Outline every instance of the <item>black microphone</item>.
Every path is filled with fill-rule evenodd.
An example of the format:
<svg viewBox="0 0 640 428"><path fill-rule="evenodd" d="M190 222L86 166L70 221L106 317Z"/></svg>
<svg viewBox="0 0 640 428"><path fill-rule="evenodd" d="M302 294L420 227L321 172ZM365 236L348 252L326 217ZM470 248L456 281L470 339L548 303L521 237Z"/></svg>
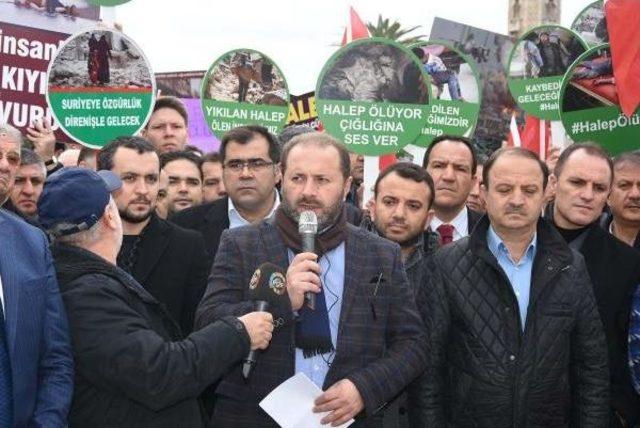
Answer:
<svg viewBox="0 0 640 428"><path fill-rule="evenodd" d="M267 262L260 265L254 272L249 284L249 299L254 301L254 311L259 311L268 312L269 310L282 305L283 299L289 299L286 295L286 282L284 270L273 264ZM248 379L254 366L257 362L258 350L251 350L243 363L242 372L244 378Z"/></svg>
<svg viewBox="0 0 640 428"><path fill-rule="evenodd" d="M318 228L318 224L317 217L314 211L309 211L301 212L298 222L298 230L301 237L302 248L302 252L308 252L315 253L315 238ZM314 310L316 305L316 295L312 292L305 292L305 300L308 307L312 310Z"/></svg>

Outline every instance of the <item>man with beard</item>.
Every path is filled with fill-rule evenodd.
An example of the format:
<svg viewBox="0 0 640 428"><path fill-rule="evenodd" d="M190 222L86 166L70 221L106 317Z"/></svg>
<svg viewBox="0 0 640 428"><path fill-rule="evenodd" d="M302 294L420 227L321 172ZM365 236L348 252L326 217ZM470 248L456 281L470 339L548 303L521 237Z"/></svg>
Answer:
<svg viewBox="0 0 640 428"><path fill-rule="evenodd" d="M433 181L427 172L418 165L405 162L399 162L390 166L380 173L374 185L374 202L371 209L371 215L377 233L386 238L399 244L401 248L402 259L414 297L421 286L422 288L427 273L426 258L438 248L438 235L433 232L424 233L435 213L431 208L435 193ZM409 423L407 415L407 397L404 392L388 406L383 423L384 428L407 427Z"/></svg>
<svg viewBox="0 0 640 428"><path fill-rule="evenodd" d="M30 224L39 228L37 206L37 202L43 190L45 180L47 175L47 171L44 163L38 155L31 150L23 148L20 153L20 167L16 174L9 200L5 203L4 208L14 212Z"/></svg>
<svg viewBox="0 0 640 428"><path fill-rule="evenodd" d="M196 307L205 289L209 266L202 237L198 233L180 228L158 217L154 212L159 188L160 165L158 156L153 145L145 139L138 137L120 137L107 145L100 151L97 162L99 170L112 170L123 182L122 188L113 194L122 219L124 235L123 243L117 258L118 266L129 273L159 301L166 306L169 312L180 325L185 334L193 330L193 319Z"/></svg>
<svg viewBox="0 0 640 428"><path fill-rule="evenodd" d="M188 151L177 151L164 153L160 155L160 171L167 176L166 197L166 202L167 212L169 216L185 209L200 205L202 202L202 173L199 166L201 162L198 156L192 152Z"/></svg>
<svg viewBox="0 0 640 428"><path fill-rule="evenodd" d="M379 174L374 186L374 202L372 206L371 215L377 232L382 236L400 245L403 262L406 270L410 285L414 293L422 286L424 270L423 266L426 255L434 251L437 247L437 234L430 232L425 234L425 230L435 214L431 208L435 193L433 181L427 172L415 164L404 162L400 162L392 165Z"/></svg>
<svg viewBox="0 0 640 428"><path fill-rule="evenodd" d="M426 355L422 324L406 279L398 245L347 223L344 199L350 187L349 156L343 145L327 134L313 132L294 137L283 149L281 168L283 176L282 201L273 218L253 225L224 232L205 295L198 310L196 325L201 328L229 314L242 314L254 308L246 286L255 270L261 263L269 261L286 270L286 290L288 298L274 312L274 319L282 318L283 324L275 329L271 344L262 354L250 378L243 381L238 365L225 377L216 390L217 399L212 425L254 428L278 426L257 404L276 387L296 373L303 373L325 392L315 400L314 412L328 412L322 423L338 425L355 416L355 426L378 426L383 416L383 405L398 394L422 371ZM301 212L312 210L318 219L317 254L303 252L297 225ZM315 294L315 309L310 308L304 296L307 291Z"/></svg>
<svg viewBox="0 0 640 428"><path fill-rule="evenodd" d="M628 245L640 251L640 150L621 154L614 159L614 178L611 192L608 199L608 204L611 212L604 215L601 221L603 228L614 236Z"/></svg>
<svg viewBox="0 0 640 428"><path fill-rule="evenodd" d="M471 141L464 137L443 135L434 139L424 155L423 166L432 177L435 185L435 200L433 206L435 213L431 228L439 233L443 245L456 241L470 234L482 215L468 208L466 204L469 195L477 179L477 157Z"/></svg>
<svg viewBox="0 0 640 428"><path fill-rule="evenodd" d="M602 229L599 224L599 219L611 189L613 169L611 160L599 146L592 144L572 144L559 156L551 182L555 192L555 202L548 206L547 214L568 244L583 255L590 276L608 344L611 391L611 427L637 426L640 422L640 398L633 389L627 360L628 352L628 324L631 308L632 295L640 280L640 254Z"/></svg>

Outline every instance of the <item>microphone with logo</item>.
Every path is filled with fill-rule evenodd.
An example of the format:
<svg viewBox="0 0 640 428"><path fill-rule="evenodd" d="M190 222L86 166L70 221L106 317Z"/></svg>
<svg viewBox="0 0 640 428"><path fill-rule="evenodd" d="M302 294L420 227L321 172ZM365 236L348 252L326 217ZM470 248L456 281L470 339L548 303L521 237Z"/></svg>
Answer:
<svg viewBox="0 0 640 428"><path fill-rule="evenodd" d="M314 211L303 211L300 215L298 222L298 230L301 237L302 248L302 252L308 252L315 253L315 239L318 228L318 224L317 217ZM312 292L305 292L305 300L308 306L311 310L315 310L316 300L316 295Z"/></svg>
<svg viewBox="0 0 640 428"><path fill-rule="evenodd" d="M283 305L283 299L288 299L286 292L286 280L284 271L274 264L267 262L260 265L255 271L250 281L249 288L249 299L254 301L254 311L267 312ZM242 373L244 378L248 379L257 361L258 350L251 350L243 364Z"/></svg>

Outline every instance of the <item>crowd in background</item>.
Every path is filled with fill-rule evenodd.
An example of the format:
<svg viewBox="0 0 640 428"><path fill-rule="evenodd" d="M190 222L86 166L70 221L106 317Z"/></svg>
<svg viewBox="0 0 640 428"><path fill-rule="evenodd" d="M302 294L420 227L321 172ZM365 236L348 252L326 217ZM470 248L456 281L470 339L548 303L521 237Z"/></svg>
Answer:
<svg viewBox="0 0 640 428"><path fill-rule="evenodd" d="M357 426L404 427L569 427L640 427L640 152L628 152L612 158L596 144L573 144L562 152L553 148L545 163L526 149L500 149L488 158L478 157L472 141L459 136L440 136L429 146L421 165L399 162L380 172L370 201L363 201L363 157L349 152L330 135L292 126L276 137L260 126L237 127L223 136L219 152L205 153L188 143L186 108L176 98L161 97L141 135L118 137L100 150L70 148L61 152L49 123L38 121L23 135L12 126L0 125L0 234L5 242L0 251L0 346L0 426L188 426L277 427L257 404L273 389L296 372L303 372L324 391L313 411L328 412L323 421L337 425L355 417ZM303 250L296 228L301 211L317 213L316 255ZM252 299L262 280L278 295L267 312L255 310ZM284 289L261 276L261 263L272 262L282 270ZM250 378L242 369L249 350L260 350ZM316 294L314 310L304 296Z"/></svg>

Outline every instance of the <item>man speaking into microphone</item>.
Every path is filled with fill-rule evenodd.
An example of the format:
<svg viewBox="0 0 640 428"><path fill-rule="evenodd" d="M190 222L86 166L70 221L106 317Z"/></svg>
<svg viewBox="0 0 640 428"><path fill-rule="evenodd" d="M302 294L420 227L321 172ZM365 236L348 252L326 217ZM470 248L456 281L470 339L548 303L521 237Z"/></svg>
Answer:
<svg viewBox="0 0 640 428"><path fill-rule="evenodd" d="M380 427L385 405L424 369L426 351L422 323L407 283L398 245L346 223L344 201L351 184L349 156L343 145L325 133L308 133L296 137L284 146L281 159L282 181L282 201L274 217L257 224L225 231L212 269L207 290L195 316L198 329L229 315L239 316L254 309L256 303L246 285L261 263L270 262L286 271L283 294L287 297L269 305L276 327L269 347L259 354L248 378L242 375L243 364L239 364L223 378L216 391L217 400L211 424L216 427L278 427L275 423L257 404L275 388L296 373L302 372L325 392L316 400L314 411L327 414L322 423L335 426L356 417L356 427ZM305 251L299 229L300 215L310 210L318 217L314 253ZM315 304L309 305L308 292L315 296Z"/></svg>

